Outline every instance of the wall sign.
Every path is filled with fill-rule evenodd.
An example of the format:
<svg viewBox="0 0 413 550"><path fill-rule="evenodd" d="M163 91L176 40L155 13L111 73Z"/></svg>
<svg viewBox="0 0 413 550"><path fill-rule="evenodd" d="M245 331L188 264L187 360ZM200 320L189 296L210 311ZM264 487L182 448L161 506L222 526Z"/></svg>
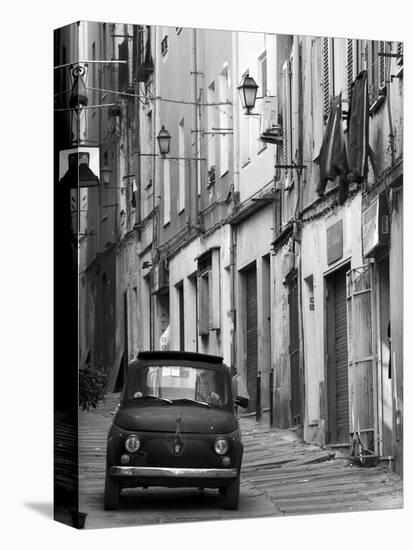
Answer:
<svg viewBox="0 0 413 550"><path fill-rule="evenodd" d="M327 229L327 260L328 266L334 262L343 257L343 220L339 220L339 221Z"/></svg>
<svg viewBox="0 0 413 550"><path fill-rule="evenodd" d="M362 229L363 249L364 257L373 256L389 243L390 232L389 215L386 195L380 195L362 212Z"/></svg>

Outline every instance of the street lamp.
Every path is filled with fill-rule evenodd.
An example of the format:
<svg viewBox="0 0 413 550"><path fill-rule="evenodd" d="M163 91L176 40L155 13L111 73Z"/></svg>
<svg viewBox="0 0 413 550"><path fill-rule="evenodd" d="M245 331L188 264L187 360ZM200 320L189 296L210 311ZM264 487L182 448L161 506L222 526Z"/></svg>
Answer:
<svg viewBox="0 0 413 550"><path fill-rule="evenodd" d="M258 86L252 77L250 77L248 71L244 76L238 88L241 100L242 106L245 111L245 114L248 115L253 114L250 112L254 109L256 99Z"/></svg>
<svg viewBox="0 0 413 550"><path fill-rule="evenodd" d="M161 155L164 159L166 155L169 154L171 137L169 133L165 128L163 125L162 128L159 133L157 137L159 149Z"/></svg>

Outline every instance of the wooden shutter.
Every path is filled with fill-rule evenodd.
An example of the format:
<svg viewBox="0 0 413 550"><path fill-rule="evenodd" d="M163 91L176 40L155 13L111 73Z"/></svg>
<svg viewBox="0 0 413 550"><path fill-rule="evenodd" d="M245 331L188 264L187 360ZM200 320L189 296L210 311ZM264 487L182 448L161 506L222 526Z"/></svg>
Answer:
<svg viewBox="0 0 413 550"><path fill-rule="evenodd" d="M403 52L404 54L403 47L403 42L398 42L397 45L397 64L399 65L403 65Z"/></svg>
<svg viewBox="0 0 413 550"><path fill-rule="evenodd" d="M386 61L386 57L383 55L379 55L378 58L378 85L379 89L385 86L385 75ZM380 41L378 51L379 49L379 53L386 53L386 44L384 41Z"/></svg>
<svg viewBox="0 0 413 550"><path fill-rule="evenodd" d="M290 65L289 61L286 61L283 66L282 79L282 109L283 131L283 164L291 164L291 90L290 69Z"/></svg>
<svg viewBox="0 0 413 550"><path fill-rule="evenodd" d="M350 432L361 454L368 454L377 452L377 443L375 435L376 431L376 396L375 387L376 381L374 347L373 298L372 271L370 265L350 270L347 274L347 297L349 388Z"/></svg>
<svg viewBox="0 0 413 550"><path fill-rule="evenodd" d="M347 39L347 82L348 98L349 104L351 99L351 89L355 76L355 65L354 52L355 48L353 39Z"/></svg>
<svg viewBox="0 0 413 550"><path fill-rule="evenodd" d="M326 121L328 117L330 109L331 97L333 93L333 74L333 70L332 39L324 37L322 45L322 59L323 81L323 113L324 121Z"/></svg>

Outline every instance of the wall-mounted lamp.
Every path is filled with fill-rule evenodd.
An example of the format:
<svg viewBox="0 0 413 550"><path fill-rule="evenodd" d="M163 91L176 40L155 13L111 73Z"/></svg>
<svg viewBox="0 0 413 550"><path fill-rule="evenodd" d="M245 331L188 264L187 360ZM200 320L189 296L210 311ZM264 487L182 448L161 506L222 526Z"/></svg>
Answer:
<svg viewBox="0 0 413 550"><path fill-rule="evenodd" d="M165 128L163 125L162 128L159 133L157 137L159 149L162 158L165 158L166 155L169 154L171 137L169 133Z"/></svg>
<svg viewBox="0 0 413 550"><path fill-rule="evenodd" d="M106 185L110 183L110 178L112 171L112 170L108 165L104 165L100 170L101 177L101 181Z"/></svg>
<svg viewBox="0 0 413 550"><path fill-rule="evenodd" d="M244 76L238 88L242 105L246 115L251 115L251 112L254 108L257 95L258 86L252 77L250 77L248 71Z"/></svg>
<svg viewBox="0 0 413 550"><path fill-rule="evenodd" d="M159 148L161 157L164 159L168 158L170 160L196 160L194 161L206 160L205 158L193 157L167 157L169 154L171 137L169 133L163 125L157 137L158 143Z"/></svg>
<svg viewBox="0 0 413 550"><path fill-rule="evenodd" d="M171 137L167 129L163 125L156 139L157 139L161 158L171 160L196 160L194 161L206 160L205 158L193 157L169 157L170 145ZM159 155L152 153L141 153L139 150L134 152L140 156L145 156L156 157Z"/></svg>

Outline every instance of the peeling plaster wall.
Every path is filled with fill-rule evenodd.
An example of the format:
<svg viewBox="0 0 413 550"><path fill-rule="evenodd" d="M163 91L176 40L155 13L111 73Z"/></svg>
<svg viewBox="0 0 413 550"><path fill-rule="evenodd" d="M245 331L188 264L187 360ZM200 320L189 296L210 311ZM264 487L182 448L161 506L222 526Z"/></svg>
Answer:
<svg viewBox="0 0 413 550"><path fill-rule="evenodd" d="M304 438L308 441L312 441L320 444L324 443L325 431L325 423L323 405L326 396L325 363L325 274L340 266L348 259L351 268L356 268L363 265L361 245L361 194L358 194L348 203L325 217L307 224L303 226L301 245L302 279L303 294L302 299L303 311L305 384L306 391ZM329 266L327 262L327 229L339 221L343 220L343 256ZM311 276L313 280L314 294L314 310L309 309L309 286L307 282Z"/></svg>
<svg viewBox="0 0 413 550"><path fill-rule="evenodd" d="M394 435L395 471L403 475L403 437L402 432L404 423L403 416L403 313L404 306L403 291L403 190L397 193L393 203L393 207L391 231L390 266L390 315L391 323L392 355L393 401L394 411L400 410L401 416L400 415L401 424L400 429L395 426L396 419L394 419L393 431Z"/></svg>

